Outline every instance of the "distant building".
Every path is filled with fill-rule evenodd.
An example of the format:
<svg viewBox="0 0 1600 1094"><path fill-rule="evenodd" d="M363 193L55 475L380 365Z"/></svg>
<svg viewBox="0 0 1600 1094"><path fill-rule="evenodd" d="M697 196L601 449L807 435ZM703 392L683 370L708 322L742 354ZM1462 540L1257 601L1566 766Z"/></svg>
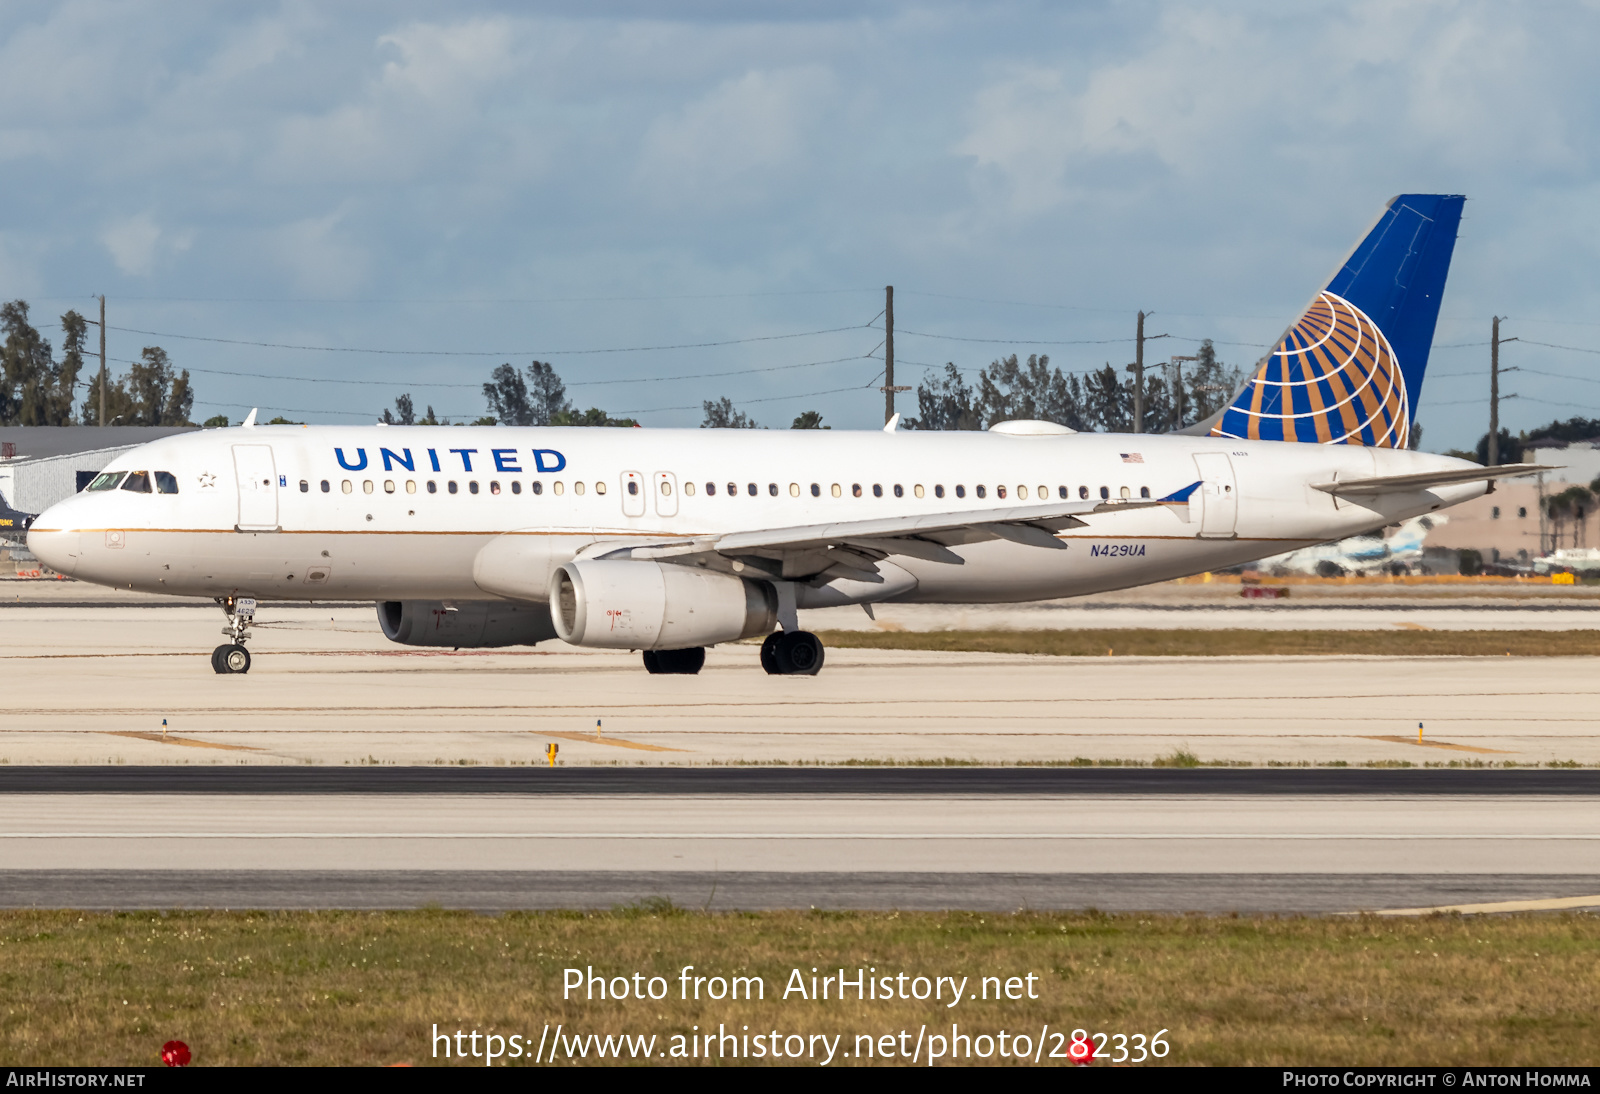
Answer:
<svg viewBox="0 0 1600 1094"><path fill-rule="evenodd" d="M198 427L152 427L130 426L92 427L9 427L0 427L0 492L13 508L35 514L77 492L119 454L159 438L190 431Z"/></svg>
<svg viewBox="0 0 1600 1094"><path fill-rule="evenodd" d="M1528 442L1523 445L1524 460L1561 469L1553 473L1564 483L1588 485L1600 477L1600 437L1587 440L1571 442L1547 439Z"/></svg>

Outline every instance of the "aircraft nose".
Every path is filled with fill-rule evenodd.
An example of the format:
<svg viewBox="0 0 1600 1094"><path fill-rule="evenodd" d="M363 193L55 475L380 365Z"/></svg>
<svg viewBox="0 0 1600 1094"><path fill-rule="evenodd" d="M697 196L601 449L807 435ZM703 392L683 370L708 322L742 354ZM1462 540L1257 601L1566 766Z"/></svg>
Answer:
<svg viewBox="0 0 1600 1094"><path fill-rule="evenodd" d="M74 529L65 528L59 518L64 515L60 511L62 507L58 505L50 508L36 518L27 535L28 549L43 563L51 569L66 576L72 576L81 558L81 533Z"/></svg>

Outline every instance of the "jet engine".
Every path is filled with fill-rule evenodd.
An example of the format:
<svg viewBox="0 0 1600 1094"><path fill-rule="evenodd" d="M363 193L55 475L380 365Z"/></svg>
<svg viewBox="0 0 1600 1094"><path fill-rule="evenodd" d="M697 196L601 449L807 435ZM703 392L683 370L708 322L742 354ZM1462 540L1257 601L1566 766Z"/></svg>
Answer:
<svg viewBox="0 0 1600 1094"><path fill-rule="evenodd" d="M570 644L587 647L638 650L673 650L707 646L770 633L776 625L776 594L768 583L677 565L635 560L579 560L555 569L550 585L550 613L557 635Z"/></svg>
<svg viewBox="0 0 1600 1094"><path fill-rule="evenodd" d="M397 643L416 646L438 646L462 648L478 648L530 645L556 637L549 613L542 604L521 604L503 600L487 601L384 601L377 604L379 621L385 637Z"/></svg>

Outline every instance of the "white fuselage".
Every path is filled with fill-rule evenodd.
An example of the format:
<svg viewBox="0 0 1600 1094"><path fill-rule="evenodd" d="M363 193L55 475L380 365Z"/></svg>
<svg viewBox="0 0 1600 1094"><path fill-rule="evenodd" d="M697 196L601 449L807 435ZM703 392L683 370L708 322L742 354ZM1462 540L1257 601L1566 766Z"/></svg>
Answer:
<svg viewBox="0 0 1600 1094"><path fill-rule="evenodd" d="M202 431L159 440L118 457L108 470L169 472L178 492L83 491L39 516L28 535L31 548L48 566L82 580L143 591L272 599L489 599L474 573L481 550L507 533L546 545L538 566L549 567L606 544L1020 505L1065 497L1160 499L1202 480L1190 502L1086 516L1086 526L1059 533L1067 551L996 540L955 547L964 565L894 555L889 581L848 590L830 601L1010 602L1062 597L1132 586L1202 572L1370 530L1481 495L1484 482L1350 501L1313 488L1313 483L1471 467L1451 458L1409 451L1167 435L1011 435L1002 433L689 430L594 428L265 426Z"/></svg>

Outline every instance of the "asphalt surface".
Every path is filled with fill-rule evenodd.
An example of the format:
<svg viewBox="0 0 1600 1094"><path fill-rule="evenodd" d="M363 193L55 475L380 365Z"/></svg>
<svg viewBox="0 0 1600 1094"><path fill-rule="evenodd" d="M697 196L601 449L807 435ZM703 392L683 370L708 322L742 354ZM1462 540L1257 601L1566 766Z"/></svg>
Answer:
<svg viewBox="0 0 1600 1094"><path fill-rule="evenodd" d="M0 766L0 794L58 793L207 794L472 794L726 796L730 795L1103 796L1145 795L1438 796L1600 796L1600 769L1538 770L1287 768L873 767L624 768L462 767L121 766Z"/></svg>
<svg viewBox="0 0 1600 1094"><path fill-rule="evenodd" d="M716 911L781 909L1046 911L1095 909L1109 912L1333 914L1512 900L1592 896L1600 904L1600 875L1280 874L913 873L893 874L852 872L580 871L104 871L0 870L0 907L117 910L188 908L311 910L333 908L372 910L432 907L488 912L567 909L607 909L667 900L678 907Z"/></svg>

